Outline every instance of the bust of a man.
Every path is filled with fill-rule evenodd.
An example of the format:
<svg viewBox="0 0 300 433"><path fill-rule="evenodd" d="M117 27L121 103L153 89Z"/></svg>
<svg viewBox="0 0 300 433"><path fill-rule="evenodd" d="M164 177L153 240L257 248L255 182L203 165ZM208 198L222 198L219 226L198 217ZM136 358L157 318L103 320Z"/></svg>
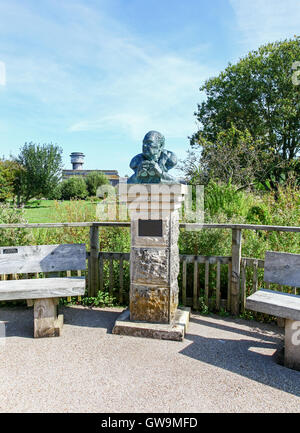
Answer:
<svg viewBox="0 0 300 433"><path fill-rule="evenodd" d="M164 149L165 139L163 135L156 131L149 131L145 136L143 140L143 146L142 153L138 154L131 160L130 167L135 173L128 179L127 183L135 184L138 183L178 183L178 180L169 175L167 172L177 164L177 156L172 152Z"/></svg>

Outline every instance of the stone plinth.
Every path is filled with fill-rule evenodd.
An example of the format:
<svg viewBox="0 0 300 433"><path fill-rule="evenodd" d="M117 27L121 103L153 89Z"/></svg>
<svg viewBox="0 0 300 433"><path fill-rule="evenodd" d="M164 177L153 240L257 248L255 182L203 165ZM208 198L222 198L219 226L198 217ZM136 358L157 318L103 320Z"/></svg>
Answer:
<svg viewBox="0 0 300 433"><path fill-rule="evenodd" d="M127 203L131 220L130 286L130 304L129 308L130 322L141 322L163 324L174 326L178 312L178 284L177 280L179 269L179 253L178 249L179 221L178 210L181 206L188 186L180 184L167 185L161 184L136 184L134 185L123 185L120 194L120 201ZM119 324L118 329L119 334L122 326ZM128 325L124 331L128 335Z"/></svg>
<svg viewBox="0 0 300 433"><path fill-rule="evenodd" d="M186 185L177 184L169 185L141 184L128 186L127 193L128 206L132 223L131 230L130 309L130 319L155 323L170 323L174 321L178 303L178 287L177 278L179 270L179 255L178 246L179 224L178 210L183 202ZM149 221L152 221L152 227L149 227Z"/></svg>
<svg viewBox="0 0 300 433"><path fill-rule="evenodd" d="M168 340L181 341L183 340L188 326L190 314L190 307L183 307L178 309L177 309L174 322L170 324L152 323L141 321L134 321L130 320L130 310L124 310L116 321L113 330L113 334L123 335L139 337L161 339Z"/></svg>
<svg viewBox="0 0 300 433"><path fill-rule="evenodd" d="M174 318L178 303L178 287L177 278L179 270L178 233L178 211L173 211L170 215L161 220L162 230L162 237L148 236L139 236L138 220L132 221L131 238L131 263L130 268L131 272L130 301L130 316L131 320L145 320L149 322L171 323Z"/></svg>

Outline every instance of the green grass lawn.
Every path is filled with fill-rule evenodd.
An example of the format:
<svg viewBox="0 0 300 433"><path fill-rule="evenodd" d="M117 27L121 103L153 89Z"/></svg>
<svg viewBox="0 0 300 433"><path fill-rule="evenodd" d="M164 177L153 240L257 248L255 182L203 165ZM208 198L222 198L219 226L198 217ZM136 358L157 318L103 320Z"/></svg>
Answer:
<svg viewBox="0 0 300 433"><path fill-rule="evenodd" d="M79 221L78 216L84 217L83 222L89 216L93 220L95 219L96 203L82 200L77 202L48 200L31 200L25 207L24 212L24 216L29 223L46 223L70 221Z"/></svg>

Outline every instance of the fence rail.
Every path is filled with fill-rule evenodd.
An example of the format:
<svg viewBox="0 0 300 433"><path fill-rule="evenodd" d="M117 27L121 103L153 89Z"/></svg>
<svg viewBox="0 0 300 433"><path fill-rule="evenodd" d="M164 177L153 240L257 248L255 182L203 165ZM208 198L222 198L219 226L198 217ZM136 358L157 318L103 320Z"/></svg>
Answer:
<svg viewBox="0 0 300 433"><path fill-rule="evenodd" d="M15 228L52 228L75 227L130 227L131 223L127 221L123 222L118 222L105 221L101 222L64 222L58 223L22 223L0 224L0 229ZM242 224L208 224L186 223L180 223L180 228L183 228L191 230L210 229L237 229L241 230L245 229L252 230L274 231L295 232L300 232L300 227L296 226L276 226L264 225Z"/></svg>
<svg viewBox="0 0 300 433"><path fill-rule="evenodd" d="M188 230L211 229L228 229L232 231L232 239L231 256L180 255L180 271L179 276L180 302L197 310L202 302L208 306L213 306L217 311L224 307L234 315L245 310L245 302L247 295L258 289L260 280L259 276L264 268L264 260L253 258L242 257L241 253L242 237L242 230L278 231L300 233L300 227L274 226L239 224L209 224L181 223L179 227ZM72 223L42 223L20 224L0 224L0 229L23 228L53 228L76 227L90 227L90 250L87 254L88 265L87 269L88 291L89 296L97 296L98 291L108 290L121 304L128 302L129 280L129 268L130 254L121 252L99 252L99 227L130 227L130 222L76 222ZM297 294L296 287L289 290ZM8 278L2 274L1 279ZM14 274L11 278L18 278ZM266 288L270 287L266 283Z"/></svg>

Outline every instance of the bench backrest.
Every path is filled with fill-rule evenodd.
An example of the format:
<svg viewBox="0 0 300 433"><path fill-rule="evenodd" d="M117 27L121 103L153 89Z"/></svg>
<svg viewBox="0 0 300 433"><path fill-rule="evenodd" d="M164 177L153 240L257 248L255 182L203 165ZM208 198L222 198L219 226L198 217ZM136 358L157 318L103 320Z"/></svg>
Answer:
<svg viewBox="0 0 300 433"><path fill-rule="evenodd" d="M5 247L0 247L0 274L48 272L53 272L71 270L86 270L86 251L85 244L66 244L64 245L49 245L27 246Z"/></svg>
<svg viewBox="0 0 300 433"><path fill-rule="evenodd" d="M264 274L264 282L275 283L282 285L286 285L294 287L300 287L300 254L296 254L276 252L267 251L265 255Z"/></svg>

